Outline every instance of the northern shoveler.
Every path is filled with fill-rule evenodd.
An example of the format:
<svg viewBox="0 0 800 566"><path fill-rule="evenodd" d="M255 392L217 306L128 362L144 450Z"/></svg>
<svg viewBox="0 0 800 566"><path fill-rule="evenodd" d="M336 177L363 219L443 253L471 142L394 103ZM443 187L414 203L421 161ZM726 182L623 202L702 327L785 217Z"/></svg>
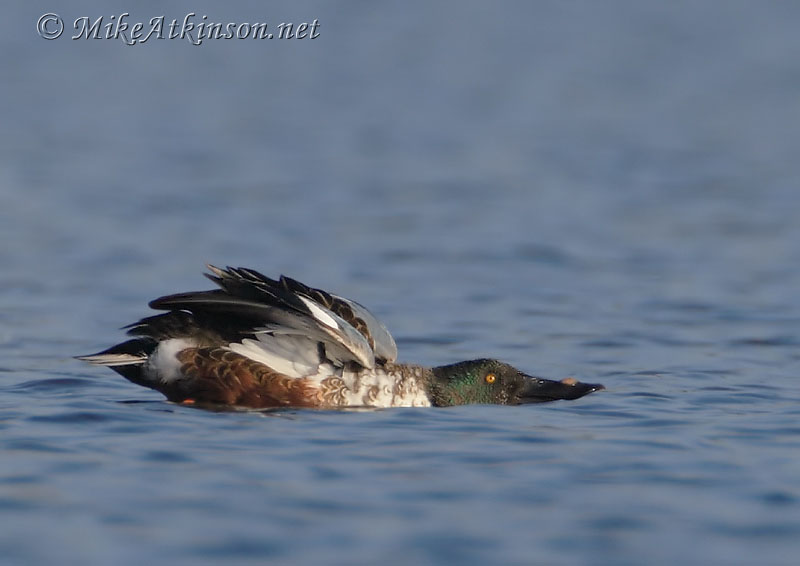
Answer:
<svg viewBox="0 0 800 566"><path fill-rule="evenodd" d="M359 303L303 284L283 275L276 281L250 269L208 266L212 274L205 274L219 289L170 295L153 300L148 306L168 312L143 319L125 328L133 338L98 353L77 358L93 364L108 366L134 383L157 390L173 402L224 405L254 408L281 407L345 407L444 406L474 403L497 404L535 403L563 399L575 399L604 388L600 385L581 383L572 378L553 381L527 375L509 365L493 359L480 359L432 368L396 363L397 347L387 328Z"/></svg>

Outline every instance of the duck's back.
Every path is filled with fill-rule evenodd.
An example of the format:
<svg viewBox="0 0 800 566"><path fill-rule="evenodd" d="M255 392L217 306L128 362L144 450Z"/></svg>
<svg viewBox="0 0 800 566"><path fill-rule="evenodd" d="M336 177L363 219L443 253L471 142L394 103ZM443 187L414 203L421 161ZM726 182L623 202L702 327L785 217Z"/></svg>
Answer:
<svg viewBox="0 0 800 566"><path fill-rule="evenodd" d="M222 404L249 407L302 406L313 407L361 405L382 406L429 403L415 377L422 375L423 369L393 364L397 354L396 345L387 329L364 307L353 301L311 288L286 276L273 280L253 270L230 267L224 270L209 265L212 275L207 275L220 289L171 295L151 301L150 307L168 312L140 320L128 327L129 340L97 354L80 358L95 364L107 365L135 383L156 389L172 401Z"/></svg>

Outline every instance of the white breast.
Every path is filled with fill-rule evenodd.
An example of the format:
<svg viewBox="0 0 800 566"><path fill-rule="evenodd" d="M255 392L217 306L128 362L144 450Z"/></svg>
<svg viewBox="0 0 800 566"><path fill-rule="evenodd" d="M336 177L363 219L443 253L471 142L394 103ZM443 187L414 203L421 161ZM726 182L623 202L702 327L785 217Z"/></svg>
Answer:
<svg viewBox="0 0 800 566"><path fill-rule="evenodd" d="M336 406L401 407L426 407L432 405L421 384L422 368L412 367L392 366L389 370L381 367L356 371L342 370L324 375L317 375L313 377L318 384L320 395L324 403Z"/></svg>

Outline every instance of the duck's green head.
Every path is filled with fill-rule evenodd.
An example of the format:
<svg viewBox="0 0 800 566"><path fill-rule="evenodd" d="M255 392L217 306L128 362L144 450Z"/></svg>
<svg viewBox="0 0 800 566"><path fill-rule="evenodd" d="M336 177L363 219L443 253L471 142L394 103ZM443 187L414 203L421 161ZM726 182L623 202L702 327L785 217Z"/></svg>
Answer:
<svg viewBox="0 0 800 566"><path fill-rule="evenodd" d="M437 406L445 406L469 404L507 404L511 405L552 401L562 399L572 400L604 388L601 384L583 384L572 378L556 381L547 380L525 374L508 364L492 359L480 359L432 368L433 378L429 386L429 393L433 404Z"/></svg>

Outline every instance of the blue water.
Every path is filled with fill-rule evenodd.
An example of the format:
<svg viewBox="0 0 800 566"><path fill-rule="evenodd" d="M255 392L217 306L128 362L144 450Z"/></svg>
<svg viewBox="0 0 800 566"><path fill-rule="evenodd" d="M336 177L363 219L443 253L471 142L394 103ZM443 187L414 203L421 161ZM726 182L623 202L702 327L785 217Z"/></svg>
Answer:
<svg viewBox="0 0 800 566"><path fill-rule="evenodd" d="M78 9L36 5L5 7L0 66L0 554L4 564L796 564L800 553L800 40L800 4L751 2L453 3L208 3L82 3ZM498 357L536 375L604 383L608 389L576 401L534 406L350 412L288 411L272 413L211 412L167 404L158 394L72 359L118 342L122 326L147 314L146 301L162 294L209 287L200 275L205 262L250 266L272 275L283 273L367 304L395 334L402 360L433 365L482 356ZM131 47L114 40L40 39L35 20L48 10L68 20L131 12L130 22L207 14L212 21L321 21L320 36L312 41L155 41Z"/></svg>

